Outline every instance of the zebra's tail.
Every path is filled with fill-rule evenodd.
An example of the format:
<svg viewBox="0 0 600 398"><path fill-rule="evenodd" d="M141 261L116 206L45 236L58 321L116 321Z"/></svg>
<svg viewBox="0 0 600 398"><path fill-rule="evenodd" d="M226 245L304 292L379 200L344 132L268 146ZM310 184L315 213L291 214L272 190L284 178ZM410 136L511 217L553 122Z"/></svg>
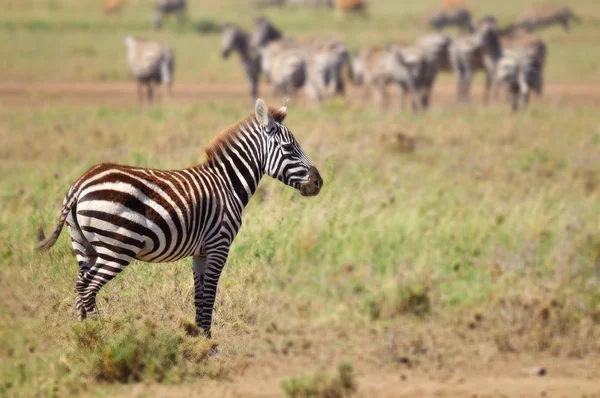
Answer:
<svg viewBox="0 0 600 398"><path fill-rule="evenodd" d="M50 236L44 239L44 235L43 228L40 226L38 233L38 238L40 241L36 247L36 251L44 252L48 251L56 242L61 232L64 225L66 219L68 215L76 201L76 193L72 191L68 193L63 202L63 206L59 218L58 223Z"/></svg>

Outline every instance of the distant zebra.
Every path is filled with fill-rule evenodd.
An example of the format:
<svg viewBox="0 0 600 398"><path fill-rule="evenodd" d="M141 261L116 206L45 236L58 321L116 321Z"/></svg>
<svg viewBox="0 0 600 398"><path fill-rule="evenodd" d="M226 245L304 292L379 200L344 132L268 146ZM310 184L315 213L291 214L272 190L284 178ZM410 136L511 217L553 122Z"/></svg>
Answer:
<svg viewBox="0 0 600 398"><path fill-rule="evenodd" d="M316 39L311 45L309 53L307 79L305 88L313 100L319 101L337 94L342 95L345 93L345 86L343 72L346 66L351 74L350 52L347 46L342 42L333 38Z"/></svg>
<svg viewBox="0 0 600 398"><path fill-rule="evenodd" d="M273 25L270 20L265 17L260 17L255 20L255 27L251 40L252 44L258 47L261 55L261 69L270 83L274 64L282 65L284 70L275 72L280 78L275 88L284 86L293 87L299 87L300 81L297 77L303 74L306 78L305 85L307 93L315 100L319 101L324 98L336 94L343 95L345 91L343 76L344 67L350 68L350 55L349 50L343 42L334 38L319 38L308 44L301 44L293 40L284 37L280 30ZM298 60L290 61L290 55L306 57L302 62ZM286 82L282 80L284 76L290 77L294 76L294 80ZM304 73L298 68L305 68ZM283 58L287 62L281 62Z"/></svg>
<svg viewBox="0 0 600 398"><path fill-rule="evenodd" d="M260 55L255 47L251 43L249 34L236 25L230 23L223 26L221 37L221 48L223 58L227 59L231 52L238 52L251 89L250 93L253 99L258 98L258 87L260 72Z"/></svg>
<svg viewBox="0 0 600 398"><path fill-rule="evenodd" d="M439 11L429 19L428 24L437 30L440 30L452 26L458 27L460 31L467 32L474 32L474 27L470 11L464 7L452 7L450 8L445 8Z"/></svg>
<svg viewBox="0 0 600 398"><path fill-rule="evenodd" d="M100 164L92 167L71 186L64 199L58 223L51 236L39 243L38 249L45 252L56 242L66 221L80 269L75 286L77 312L81 320L96 311L96 296L102 287L134 260L157 263L177 261L189 256L193 257L195 317L196 323L210 338L213 309L219 277L227 259L230 247L242 224L242 212L256 190L262 176L266 174L300 191L303 196L315 196L321 191L323 181L317 169L308 158L288 128L282 124L287 113L286 108L270 109L258 98L253 114L219 134L206 149L207 162L187 169L166 171L108 164Z"/></svg>
<svg viewBox="0 0 600 398"><path fill-rule="evenodd" d="M290 48L285 48L274 54L271 60L269 75L269 80L274 87L274 95L292 95L296 94L297 90L305 86L307 80L308 70L308 62L310 55L306 48L294 46Z"/></svg>
<svg viewBox="0 0 600 398"><path fill-rule="evenodd" d="M393 83L397 84L400 90L401 98L401 106L404 107L405 97L406 92L411 92L413 112L419 109L419 105L417 99L416 85L414 80L415 66L415 60L407 59L402 51L397 51L392 46L386 49L379 47L369 47L358 50L352 61L352 80L354 84L365 86L364 96L367 97L372 86L375 90L375 101L378 106L383 106L386 98L386 89L388 85Z"/></svg>
<svg viewBox="0 0 600 398"><path fill-rule="evenodd" d="M449 49L451 42L450 37L440 34L432 34L419 39L417 44L421 48L424 59L424 64L422 72L418 80L417 84L421 97L421 105L423 109L429 108L431 94L438 72L443 71L452 72L449 56Z"/></svg>
<svg viewBox="0 0 600 398"><path fill-rule="evenodd" d="M458 81L458 99L462 102L468 102L470 86L474 73L478 70L483 69L486 74L486 79L484 99L484 103L488 102L497 63L502 55L502 51L497 24L489 21L485 21L477 27L476 32L470 35L453 39L449 49L450 59L451 64Z"/></svg>
<svg viewBox="0 0 600 398"><path fill-rule="evenodd" d="M155 7L155 14L153 20L154 28L158 30L162 27L162 24L165 17L171 14L177 15L178 19L180 23L185 19L187 8L187 0L158 0L158 1Z"/></svg>
<svg viewBox="0 0 600 398"><path fill-rule="evenodd" d="M517 110L528 105L530 93L533 90L537 95L541 95L543 88L543 72L547 55L547 46L541 39L537 38L523 45L507 48L504 49L503 55L498 64L495 79L495 84L501 84L505 85L510 98L513 111Z"/></svg>
<svg viewBox="0 0 600 398"><path fill-rule="evenodd" d="M565 31L569 31L571 20L580 24L581 18L575 14L571 8L563 6L560 7L556 7L536 8L526 11L520 19L518 23L522 28L528 32L532 32L541 28L550 26L554 24L558 24L562 26Z"/></svg>
<svg viewBox="0 0 600 398"><path fill-rule="evenodd" d="M147 85L147 98L151 103L153 99L153 83L161 83L166 86L169 94L172 92L172 85L174 74L174 66L175 58L173 50L166 45L153 41L143 40L129 36L125 38L125 44L127 48L127 56L130 72L137 81L138 85L138 99L141 101L143 97L143 85Z"/></svg>
<svg viewBox="0 0 600 398"><path fill-rule="evenodd" d="M405 105L405 98L407 93L411 93L413 111L417 111L423 105L428 106L428 96L425 100L419 93L422 89L426 89L428 85L428 80L432 78L428 70L427 55L422 47L418 46L412 46L388 44L386 48L389 55L386 62L388 71L392 80L398 84L401 90L401 105L403 109Z"/></svg>

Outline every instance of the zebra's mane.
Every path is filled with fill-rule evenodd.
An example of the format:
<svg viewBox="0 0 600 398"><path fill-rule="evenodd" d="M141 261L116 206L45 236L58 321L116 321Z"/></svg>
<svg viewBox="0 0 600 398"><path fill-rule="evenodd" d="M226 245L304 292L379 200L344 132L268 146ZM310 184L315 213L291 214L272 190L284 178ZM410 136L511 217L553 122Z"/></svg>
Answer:
<svg viewBox="0 0 600 398"><path fill-rule="evenodd" d="M246 118L231 126L217 135L205 148L207 162L210 162L218 158L221 153L228 145L230 143L236 142L240 136L246 134L241 127L249 121L255 119L255 115L252 111ZM274 107L269 107L269 111L271 115L277 123L282 123L287 114L285 111Z"/></svg>

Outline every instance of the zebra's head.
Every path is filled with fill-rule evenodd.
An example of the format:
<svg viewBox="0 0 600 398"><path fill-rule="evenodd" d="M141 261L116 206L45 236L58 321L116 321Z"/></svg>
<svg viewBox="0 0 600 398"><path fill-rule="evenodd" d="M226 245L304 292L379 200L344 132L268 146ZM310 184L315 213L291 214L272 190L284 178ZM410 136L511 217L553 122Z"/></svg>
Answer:
<svg viewBox="0 0 600 398"><path fill-rule="evenodd" d="M320 191L323 185L323 181L317 169L308 158L290 130L282 123L287 113L287 104L275 112L271 111L260 97L256 102L255 109L255 116L265 143L264 173L286 184L299 190L303 196L316 196Z"/></svg>
<svg viewBox="0 0 600 398"><path fill-rule="evenodd" d="M240 49L242 45L242 42L245 38L247 41L247 34L235 25L233 24L227 24L223 26L221 34L221 49L223 58L228 58L229 54L236 49Z"/></svg>

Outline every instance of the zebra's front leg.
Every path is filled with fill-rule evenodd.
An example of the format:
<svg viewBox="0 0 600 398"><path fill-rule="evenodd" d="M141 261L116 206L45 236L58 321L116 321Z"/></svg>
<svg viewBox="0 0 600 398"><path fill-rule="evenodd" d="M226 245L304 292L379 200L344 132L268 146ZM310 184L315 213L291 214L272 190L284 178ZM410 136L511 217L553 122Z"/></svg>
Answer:
<svg viewBox="0 0 600 398"><path fill-rule="evenodd" d="M195 322L198 327L202 328L203 300L204 278L204 273L206 269L207 265L207 259L205 255L193 256L194 293L195 315Z"/></svg>
<svg viewBox="0 0 600 398"><path fill-rule="evenodd" d="M485 89L483 101L484 105L487 105L489 102L490 94L492 86L493 80L493 76L495 75L494 71L486 71L486 76Z"/></svg>
<svg viewBox="0 0 600 398"><path fill-rule="evenodd" d="M211 338L211 330L214 304L215 302L218 282L223 268L227 259L229 247L213 248L206 258L206 262L202 280L202 311L200 319L200 327L204 333L209 338Z"/></svg>

